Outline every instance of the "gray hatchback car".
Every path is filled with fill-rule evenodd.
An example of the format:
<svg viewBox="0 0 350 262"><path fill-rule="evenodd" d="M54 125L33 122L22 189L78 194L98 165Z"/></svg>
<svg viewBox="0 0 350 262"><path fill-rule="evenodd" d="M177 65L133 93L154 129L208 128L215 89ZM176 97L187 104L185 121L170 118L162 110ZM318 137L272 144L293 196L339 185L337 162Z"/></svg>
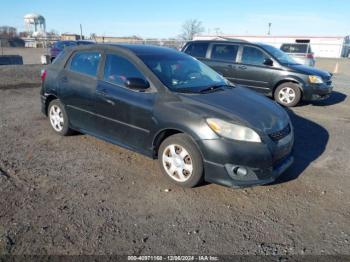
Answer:
<svg viewBox="0 0 350 262"><path fill-rule="evenodd" d="M253 43L238 41L193 41L187 43L181 51L193 56L211 67L233 83L237 83L272 97L279 103L285 106L290 107L297 105L302 100L318 100L327 98L331 93L333 88L332 81L332 75L328 72L300 64L282 51L272 46L265 44Z"/></svg>

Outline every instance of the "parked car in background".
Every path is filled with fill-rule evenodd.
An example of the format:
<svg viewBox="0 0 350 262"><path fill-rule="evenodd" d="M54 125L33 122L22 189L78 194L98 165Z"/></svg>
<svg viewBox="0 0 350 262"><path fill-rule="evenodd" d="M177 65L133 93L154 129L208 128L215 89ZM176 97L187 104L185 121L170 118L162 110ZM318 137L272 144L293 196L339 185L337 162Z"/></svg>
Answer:
<svg viewBox="0 0 350 262"><path fill-rule="evenodd" d="M82 40L80 40L76 41L56 41L50 49L50 56L51 62L65 49L63 48L69 47L81 45L85 45L94 44L94 42L92 41Z"/></svg>
<svg viewBox="0 0 350 262"><path fill-rule="evenodd" d="M3 65L21 65L23 64L23 60L22 56L18 55L0 55L0 66Z"/></svg>
<svg viewBox="0 0 350 262"><path fill-rule="evenodd" d="M248 89L233 85L209 67L190 56L169 48L140 45L92 45L67 49L50 65L42 73L42 87L41 92L42 112L48 116L49 122L55 132L60 135L67 135L73 130L92 135L110 142L158 159L164 175L176 184L186 187L192 187L204 180L232 187L240 187L271 183L293 163L292 149L294 141L293 128L289 116L279 105Z"/></svg>
<svg viewBox="0 0 350 262"><path fill-rule="evenodd" d="M311 47L309 43L285 43L287 44L282 44L280 49L284 52L291 56L294 60L301 64L308 66L314 67L315 65L315 61L314 54L311 49Z"/></svg>
<svg viewBox="0 0 350 262"><path fill-rule="evenodd" d="M332 75L328 72L309 67L298 63L288 55L282 51L276 48L266 44L256 44L243 41L193 41L189 42L183 47L182 51L197 58L211 67L230 81L234 83L240 84L274 98L279 103L285 106L290 107L297 105L302 100L310 101L315 100L324 99L328 97L332 91L333 87L332 82Z"/></svg>

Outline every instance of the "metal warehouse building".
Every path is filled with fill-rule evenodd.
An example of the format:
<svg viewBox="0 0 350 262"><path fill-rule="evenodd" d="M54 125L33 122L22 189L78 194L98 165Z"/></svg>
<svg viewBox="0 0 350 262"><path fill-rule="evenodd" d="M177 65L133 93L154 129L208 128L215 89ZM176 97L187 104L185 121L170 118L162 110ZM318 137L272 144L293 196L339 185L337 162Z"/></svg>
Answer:
<svg viewBox="0 0 350 262"><path fill-rule="evenodd" d="M221 40L240 39L251 42L257 42L266 43L274 46L279 49L283 43L310 43L311 48L314 53L315 57L324 57L331 58L348 57L350 54L350 36L285 36L253 36L231 35L221 35L219 36L196 36L193 40Z"/></svg>

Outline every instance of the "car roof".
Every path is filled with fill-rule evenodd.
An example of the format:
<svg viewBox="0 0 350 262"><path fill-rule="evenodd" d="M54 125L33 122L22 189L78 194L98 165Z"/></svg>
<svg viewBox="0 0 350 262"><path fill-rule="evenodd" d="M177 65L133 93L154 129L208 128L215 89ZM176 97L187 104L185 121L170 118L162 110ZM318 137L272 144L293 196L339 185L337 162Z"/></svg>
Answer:
<svg viewBox="0 0 350 262"><path fill-rule="evenodd" d="M228 39L226 40L195 40L187 42L187 44L194 43L221 43L225 44L230 43L243 43L254 44L252 43L251 42L239 39Z"/></svg>
<svg viewBox="0 0 350 262"><path fill-rule="evenodd" d="M59 40L55 42L58 43L70 43L75 42L77 41L71 40Z"/></svg>
<svg viewBox="0 0 350 262"><path fill-rule="evenodd" d="M228 40L198 40L190 41L186 43L185 47L189 45L191 43L206 43L223 44L241 44L255 46L260 47L264 49L266 47L270 47L271 45L263 43L257 42L251 42L243 40L237 39L230 40L232 39Z"/></svg>
<svg viewBox="0 0 350 262"><path fill-rule="evenodd" d="M182 54L182 53L172 48L158 46L152 45L132 44L114 43L105 43L103 44L95 44L79 46L73 47L72 50L86 50L93 49L108 50L106 49L113 50L118 50L122 49L123 50L128 51L138 56L139 55L155 55L178 54Z"/></svg>

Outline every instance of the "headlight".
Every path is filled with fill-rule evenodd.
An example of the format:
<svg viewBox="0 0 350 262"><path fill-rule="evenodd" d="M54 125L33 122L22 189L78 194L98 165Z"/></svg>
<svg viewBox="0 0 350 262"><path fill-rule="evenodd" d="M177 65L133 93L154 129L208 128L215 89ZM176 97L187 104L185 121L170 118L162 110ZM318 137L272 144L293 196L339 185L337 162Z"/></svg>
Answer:
<svg viewBox="0 0 350 262"><path fill-rule="evenodd" d="M319 84L323 83L323 82L322 78L318 76L310 75L309 78L310 83Z"/></svg>
<svg viewBox="0 0 350 262"><path fill-rule="evenodd" d="M260 143L261 139L259 135L253 130L247 127L242 126L227 122L219 119L214 118L210 118L206 120L210 128L215 132L221 136L231 139L242 141L255 142Z"/></svg>

